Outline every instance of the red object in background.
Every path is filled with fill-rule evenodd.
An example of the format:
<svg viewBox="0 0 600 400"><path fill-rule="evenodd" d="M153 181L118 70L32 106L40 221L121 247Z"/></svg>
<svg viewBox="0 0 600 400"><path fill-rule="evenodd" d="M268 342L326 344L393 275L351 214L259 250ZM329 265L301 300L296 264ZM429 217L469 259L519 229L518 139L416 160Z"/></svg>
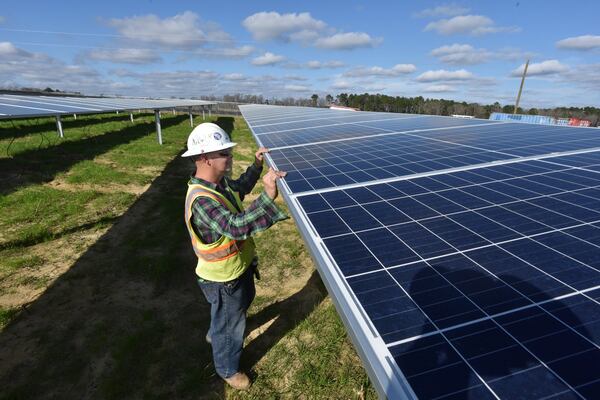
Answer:
<svg viewBox="0 0 600 400"><path fill-rule="evenodd" d="M570 118L569 121L569 126L577 126L588 127L591 125L591 121L583 119L574 118Z"/></svg>

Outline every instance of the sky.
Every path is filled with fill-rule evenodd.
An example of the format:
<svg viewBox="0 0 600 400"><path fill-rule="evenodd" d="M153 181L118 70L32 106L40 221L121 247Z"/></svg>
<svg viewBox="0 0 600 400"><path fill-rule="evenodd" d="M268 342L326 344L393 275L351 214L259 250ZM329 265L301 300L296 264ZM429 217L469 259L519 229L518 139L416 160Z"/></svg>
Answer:
<svg viewBox="0 0 600 400"><path fill-rule="evenodd" d="M0 10L0 88L26 87L51 88L88 94L185 98L239 93L261 95L267 98L308 98L314 93L322 97L344 93L379 93L395 96L441 98L485 104L514 104L526 59L530 62L521 102L521 107L600 106L600 0L427 1L330 0L312 1L193 1L165 0L41 1L8 1Z"/></svg>

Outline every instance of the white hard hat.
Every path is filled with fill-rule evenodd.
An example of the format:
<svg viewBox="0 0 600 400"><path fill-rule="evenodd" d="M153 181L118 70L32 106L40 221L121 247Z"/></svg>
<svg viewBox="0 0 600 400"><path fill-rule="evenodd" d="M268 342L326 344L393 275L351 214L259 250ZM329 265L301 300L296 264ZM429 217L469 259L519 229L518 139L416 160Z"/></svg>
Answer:
<svg viewBox="0 0 600 400"><path fill-rule="evenodd" d="M196 155L213 152L230 148L236 145L238 143L231 142L227 133L219 126L213 123L202 123L193 129L188 138L187 143L187 151L181 155L185 157Z"/></svg>

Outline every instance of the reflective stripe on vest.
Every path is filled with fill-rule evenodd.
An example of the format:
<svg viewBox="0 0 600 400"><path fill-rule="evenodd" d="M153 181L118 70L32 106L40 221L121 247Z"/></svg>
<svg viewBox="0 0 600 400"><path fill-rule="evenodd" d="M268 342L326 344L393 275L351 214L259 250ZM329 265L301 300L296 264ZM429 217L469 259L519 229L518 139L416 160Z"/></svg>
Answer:
<svg viewBox="0 0 600 400"><path fill-rule="evenodd" d="M209 262L220 261L236 255L240 250L245 240L237 240L226 238L220 246L212 248L206 248L208 244L204 244L197 235L191 226L192 206L194 201L199 197L208 197L214 199L233 212L238 212L228 200L224 196L215 194L202 187L199 187L188 192L186 203L185 217L192 243L193 248L197 256L205 261ZM241 205L238 205L241 209Z"/></svg>
<svg viewBox="0 0 600 400"><path fill-rule="evenodd" d="M223 282L230 281L242 275L252 263L255 256L255 245L253 240L250 236L244 241L237 241L221 235L215 242L204 244L194 230L192 224L192 208L194 200L200 196L211 197L235 214L244 210L239 196L229 188L225 179L225 188L233 197L234 204L220 193L208 187L198 184L189 184L185 207L186 225L195 251L198 257L198 261L195 271L197 276L203 279L216 282ZM239 207L237 210L234 203Z"/></svg>

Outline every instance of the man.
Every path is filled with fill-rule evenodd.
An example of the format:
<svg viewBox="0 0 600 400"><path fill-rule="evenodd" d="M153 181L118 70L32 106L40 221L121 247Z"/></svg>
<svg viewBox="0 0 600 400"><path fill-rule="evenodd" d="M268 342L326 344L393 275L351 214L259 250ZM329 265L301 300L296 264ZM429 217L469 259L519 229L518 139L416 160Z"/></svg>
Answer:
<svg viewBox="0 0 600 400"><path fill-rule="evenodd" d="M256 152L254 162L236 181L225 176L232 166L232 148L237 144L230 141L229 136L217 124L203 123L194 129L188 137L187 150L182 156L191 157L196 169L189 182L185 207L185 220L198 261L196 272L199 284L207 300L211 305L211 323L206 339L212 346L215 370L233 388L247 390L252 383L245 373L238 369L243 344L246 322L246 312L255 296L254 275L258 275L254 241L251 236L268 228L278 221L288 218L274 203L277 193L276 179L285 176L285 172L269 170L263 178L264 191L245 210L242 205L244 196L252 190L261 174L264 155L269 150L262 147Z"/></svg>

